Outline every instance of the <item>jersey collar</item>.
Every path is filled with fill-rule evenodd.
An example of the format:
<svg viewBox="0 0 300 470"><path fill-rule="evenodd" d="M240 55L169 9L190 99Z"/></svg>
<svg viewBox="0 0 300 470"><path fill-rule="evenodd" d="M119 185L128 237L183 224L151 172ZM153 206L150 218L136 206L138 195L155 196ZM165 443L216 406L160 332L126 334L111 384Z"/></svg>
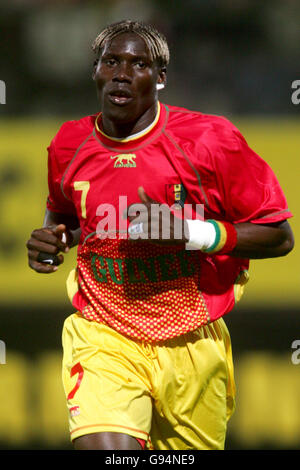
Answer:
<svg viewBox="0 0 300 470"><path fill-rule="evenodd" d="M121 148L125 149L138 146L145 143L145 141L152 140L153 137L160 133L164 126L166 122L167 115L165 107L158 101L157 111L156 116L153 122L148 126L140 132L130 136L123 138L119 138L111 137L104 133L100 128L101 117L101 113L95 116L94 126L94 135L103 145L112 149L116 148L120 149Z"/></svg>

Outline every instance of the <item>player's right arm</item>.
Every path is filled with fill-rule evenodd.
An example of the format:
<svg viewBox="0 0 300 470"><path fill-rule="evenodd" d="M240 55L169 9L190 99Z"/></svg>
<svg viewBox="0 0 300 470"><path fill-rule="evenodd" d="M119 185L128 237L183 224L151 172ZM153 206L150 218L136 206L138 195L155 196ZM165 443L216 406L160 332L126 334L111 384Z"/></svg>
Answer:
<svg viewBox="0 0 300 470"><path fill-rule="evenodd" d="M43 262L38 261L39 253L45 253L54 256L56 255L58 259L58 264L62 264L64 260L62 253L67 253L70 248L78 244L80 233L79 222L76 216L54 212L47 209L46 210L43 227L35 230L31 233L30 239L27 241L28 259L28 265L34 270L39 273L51 273L57 270L57 266Z"/></svg>

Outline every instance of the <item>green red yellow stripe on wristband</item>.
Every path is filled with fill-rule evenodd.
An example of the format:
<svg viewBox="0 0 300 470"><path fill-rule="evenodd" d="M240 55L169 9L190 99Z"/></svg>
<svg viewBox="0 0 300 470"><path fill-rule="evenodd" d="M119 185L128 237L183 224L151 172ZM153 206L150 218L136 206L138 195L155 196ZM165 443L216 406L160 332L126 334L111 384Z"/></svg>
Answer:
<svg viewBox="0 0 300 470"><path fill-rule="evenodd" d="M227 222L223 222L217 221L213 219L208 219L206 222L213 224L216 232L216 236L215 240L213 244L209 249L203 250L205 253L214 254L214 253L223 254L229 253L235 248L237 241L237 233L235 228L233 224Z"/></svg>

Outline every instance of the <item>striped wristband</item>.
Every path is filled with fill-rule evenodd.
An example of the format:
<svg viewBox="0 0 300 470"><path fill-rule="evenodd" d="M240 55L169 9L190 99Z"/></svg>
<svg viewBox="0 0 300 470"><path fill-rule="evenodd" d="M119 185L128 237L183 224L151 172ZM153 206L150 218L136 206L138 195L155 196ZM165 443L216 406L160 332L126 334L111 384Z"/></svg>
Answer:
<svg viewBox="0 0 300 470"><path fill-rule="evenodd" d="M222 222L211 219L206 221L213 224L216 231L216 237L214 243L208 249L204 250L206 253L213 254L215 253L222 254L230 253L235 247L237 243L237 233L235 228L233 224L226 222Z"/></svg>
<svg viewBox="0 0 300 470"><path fill-rule="evenodd" d="M186 249L199 249L204 252L210 254L216 254L214 253L223 254L230 253L236 245L237 241L237 233L233 224L226 222L222 222L211 219L206 220L208 221L191 220L187 220L189 231L189 241L186 245Z"/></svg>

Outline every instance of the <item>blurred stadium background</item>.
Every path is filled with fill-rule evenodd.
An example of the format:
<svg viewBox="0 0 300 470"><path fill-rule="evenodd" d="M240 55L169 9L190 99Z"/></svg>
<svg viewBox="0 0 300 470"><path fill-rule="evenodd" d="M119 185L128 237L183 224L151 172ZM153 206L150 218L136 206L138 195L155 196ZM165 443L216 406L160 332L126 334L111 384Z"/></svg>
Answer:
<svg viewBox="0 0 300 470"><path fill-rule="evenodd" d="M97 102L91 74L93 60L90 44L99 31L110 22L126 18L138 19L153 23L168 36L171 54L167 89L160 95L161 101L209 113L225 115L239 127L251 146L273 167L287 196L294 217L291 224L296 236L296 248L287 258L251 262L251 279L241 303L225 318L231 332L236 371L237 391L237 410L229 425L227 449L300 449L300 353L292 349L293 340L300 340L299 251L297 240L299 230L300 106L292 103L292 81L299 79L300 47L300 3L296 0L271 1L247 0L86 0L11 0L0 4L1 65L0 78L6 85L6 105L0 105L0 189L1 196L0 273L1 296L0 338L6 345L6 364L0 364L0 449L71 449L68 435L67 418L61 381L61 332L63 321L73 310L66 296L65 279L75 260L75 253L70 253L60 271L50 277L36 274L27 267L25 244L32 230L41 225L47 192L46 173L46 147L62 122L97 112Z"/></svg>

